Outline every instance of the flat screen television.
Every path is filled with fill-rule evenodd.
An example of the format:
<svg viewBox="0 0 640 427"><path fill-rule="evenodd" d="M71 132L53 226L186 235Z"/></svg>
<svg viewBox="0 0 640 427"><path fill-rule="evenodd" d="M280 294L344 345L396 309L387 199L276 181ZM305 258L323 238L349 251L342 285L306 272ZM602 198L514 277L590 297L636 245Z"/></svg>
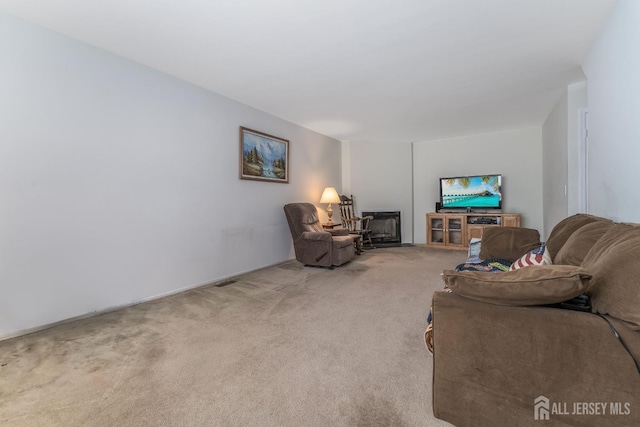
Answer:
<svg viewBox="0 0 640 427"><path fill-rule="evenodd" d="M440 178L440 201L442 209L464 209L469 210L498 209L502 209L502 175L498 174L484 175L453 177Z"/></svg>

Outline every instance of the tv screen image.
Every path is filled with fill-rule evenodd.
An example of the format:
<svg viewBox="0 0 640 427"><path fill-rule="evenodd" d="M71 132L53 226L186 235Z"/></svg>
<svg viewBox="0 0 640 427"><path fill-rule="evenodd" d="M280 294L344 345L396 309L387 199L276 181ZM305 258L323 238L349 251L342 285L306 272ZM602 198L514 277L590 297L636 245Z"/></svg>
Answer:
<svg viewBox="0 0 640 427"><path fill-rule="evenodd" d="M440 178L441 208L501 209L502 204L502 195L501 190L502 180L502 176L498 174L492 175L485 175L458 177Z"/></svg>

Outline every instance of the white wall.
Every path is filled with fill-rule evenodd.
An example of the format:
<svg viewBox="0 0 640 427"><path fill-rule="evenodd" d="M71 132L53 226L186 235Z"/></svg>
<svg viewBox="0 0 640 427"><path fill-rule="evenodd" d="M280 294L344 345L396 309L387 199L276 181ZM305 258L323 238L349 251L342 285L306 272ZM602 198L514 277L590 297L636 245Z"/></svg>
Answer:
<svg viewBox="0 0 640 427"><path fill-rule="evenodd" d="M318 201L325 185L339 186L341 179L340 142L333 140L189 84L5 14L0 16L0 338L53 322L173 292L286 260L293 256L291 239L281 207L291 201ZM239 129L242 125L290 140L290 185L239 180Z"/></svg>
<svg viewBox="0 0 640 427"><path fill-rule="evenodd" d="M619 0L612 13L583 62L583 68L588 79L589 137L589 171L588 175L589 189L589 211L594 214L606 216L619 221L640 222L640 196L637 189L638 175L638 162L640 158L640 56L637 51L640 43L640 2L633 0Z"/></svg>
<svg viewBox="0 0 640 427"><path fill-rule="evenodd" d="M402 242L411 244L413 224L412 197L411 148L411 143L392 143L348 142L344 141L342 150L345 166L343 170L343 190L349 194L354 194L358 211L382 211L401 210Z"/></svg>
<svg viewBox="0 0 640 427"><path fill-rule="evenodd" d="M415 239L416 243L426 243L426 213L434 211L434 203L439 200L439 177L501 173L503 176L503 213L520 213L523 227L538 229L543 236L542 209L542 165L541 128L536 128L525 129L440 140L413 143L413 148Z"/></svg>

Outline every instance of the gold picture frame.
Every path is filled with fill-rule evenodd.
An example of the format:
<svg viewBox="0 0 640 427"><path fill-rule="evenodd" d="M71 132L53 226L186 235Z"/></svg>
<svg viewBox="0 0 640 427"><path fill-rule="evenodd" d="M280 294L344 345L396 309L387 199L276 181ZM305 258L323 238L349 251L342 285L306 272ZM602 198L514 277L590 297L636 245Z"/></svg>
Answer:
<svg viewBox="0 0 640 427"><path fill-rule="evenodd" d="M270 182L285 183L289 183L289 141L285 139L240 126L240 179L265 181Z"/></svg>

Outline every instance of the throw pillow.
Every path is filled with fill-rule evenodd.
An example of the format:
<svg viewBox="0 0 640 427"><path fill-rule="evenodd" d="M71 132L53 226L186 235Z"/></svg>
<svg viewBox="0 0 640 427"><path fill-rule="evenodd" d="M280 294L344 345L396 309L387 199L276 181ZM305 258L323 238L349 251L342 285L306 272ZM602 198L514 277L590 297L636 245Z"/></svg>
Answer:
<svg viewBox="0 0 640 427"><path fill-rule="evenodd" d="M540 236L538 231L534 229L511 227L486 227L483 232L482 243L480 254L480 258L484 260L498 258L513 262L524 254L533 249L540 246Z"/></svg>
<svg viewBox="0 0 640 427"><path fill-rule="evenodd" d="M524 267L531 266L548 265L552 264L550 256L546 245L542 245L537 248L530 251L512 263L509 270L510 271L516 270Z"/></svg>
<svg viewBox="0 0 640 427"><path fill-rule="evenodd" d="M443 278L448 287L457 294L474 300L501 305L522 306L552 304L562 302L582 294L589 288L589 280L593 276L582 267L554 265L543 265L536 268L524 268L512 271L501 273L474 272L470 271L456 272L449 270L443 271Z"/></svg>

